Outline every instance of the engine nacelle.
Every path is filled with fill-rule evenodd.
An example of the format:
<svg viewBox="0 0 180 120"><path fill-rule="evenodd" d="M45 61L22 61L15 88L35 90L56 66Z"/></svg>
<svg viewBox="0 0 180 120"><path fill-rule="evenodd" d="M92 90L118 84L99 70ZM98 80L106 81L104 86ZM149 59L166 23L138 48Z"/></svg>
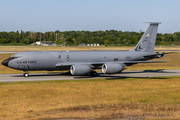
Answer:
<svg viewBox="0 0 180 120"><path fill-rule="evenodd" d="M123 66L121 64L113 63L111 64L103 64L102 67L102 72L106 74L112 74L119 73L123 70Z"/></svg>
<svg viewBox="0 0 180 120"><path fill-rule="evenodd" d="M87 75L91 70L91 68L87 65L72 65L70 68L70 73L73 75Z"/></svg>

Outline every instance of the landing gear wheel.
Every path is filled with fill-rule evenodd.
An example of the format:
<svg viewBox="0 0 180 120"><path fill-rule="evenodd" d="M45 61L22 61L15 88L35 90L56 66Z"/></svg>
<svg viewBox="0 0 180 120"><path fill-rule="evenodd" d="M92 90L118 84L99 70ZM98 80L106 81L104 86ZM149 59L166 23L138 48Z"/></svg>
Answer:
<svg viewBox="0 0 180 120"><path fill-rule="evenodd" d="M29 77L29 74L28 73L24 73L24 77Z"/></svg>
<svg viewBox="0 0 180 120"><path fill-rule="evenodd" d="M97 72L96 71L92 71L91 74L92 78L93 77L97 76Z"/></svg>
<svg viewBox="0 0 180 120"><path fill-rule="evenodd" d="M26 72L22 75L25 77L29 77L29 73L27 72Z"/></svg>

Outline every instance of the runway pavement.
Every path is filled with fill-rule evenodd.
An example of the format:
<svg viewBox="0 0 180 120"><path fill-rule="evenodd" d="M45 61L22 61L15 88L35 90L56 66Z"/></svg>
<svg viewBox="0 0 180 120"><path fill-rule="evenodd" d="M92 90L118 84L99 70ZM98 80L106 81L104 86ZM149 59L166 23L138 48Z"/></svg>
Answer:
<svg viewBox="0 0 180 120"><path fill-rule="evenodd" d="M55 80L73 80L90 79L103 79L101 78L110 79L115 79L132 78L130 77L139 78L147 77L164 76L180 76L180 70L147 70L143 71L124 71L121 73L117 74L113 74L109 75L109 74L98 73L98 75L97 77L85 76L73 76L68 73L41 73L31 74L30 72L30 76L26 78L21 74L0 74L0 82L8 82L25 81L38 81Z"/></svg>

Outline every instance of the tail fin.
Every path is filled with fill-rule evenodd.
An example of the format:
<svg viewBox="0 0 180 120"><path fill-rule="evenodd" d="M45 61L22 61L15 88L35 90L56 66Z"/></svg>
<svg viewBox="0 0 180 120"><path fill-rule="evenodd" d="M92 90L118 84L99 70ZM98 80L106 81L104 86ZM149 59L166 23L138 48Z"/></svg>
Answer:
<svg viewBox="0 0 180 120"><path fill-rule="evenodd" d="M129 51L136 51L149 52L153 52L154 50L156 40L158 25L162 23L159 22L150 22L150 24L146 31L141 38L136 46L132 49Z"/></svg>

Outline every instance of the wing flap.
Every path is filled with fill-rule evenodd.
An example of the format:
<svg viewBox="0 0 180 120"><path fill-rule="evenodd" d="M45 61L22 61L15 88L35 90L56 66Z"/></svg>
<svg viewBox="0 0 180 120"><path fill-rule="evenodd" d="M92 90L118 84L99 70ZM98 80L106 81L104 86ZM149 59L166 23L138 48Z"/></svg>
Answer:
<svg viewBox="0 0 180 120"><path fill-rule="evenodd" d="M140 63L157 63L168 62L166 61L124 61L124 64L129 63L135 63L133 64Z"/></svg>

